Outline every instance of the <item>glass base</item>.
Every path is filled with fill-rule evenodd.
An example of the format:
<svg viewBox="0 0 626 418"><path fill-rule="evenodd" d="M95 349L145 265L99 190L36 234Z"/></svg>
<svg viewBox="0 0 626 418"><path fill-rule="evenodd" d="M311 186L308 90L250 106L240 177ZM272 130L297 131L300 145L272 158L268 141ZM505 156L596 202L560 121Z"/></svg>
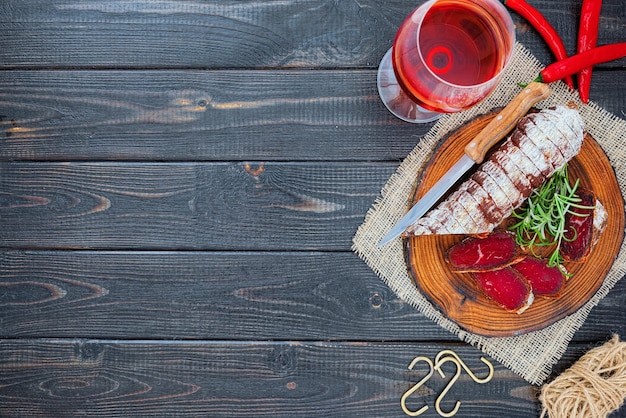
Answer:
<svg viewBox="0 0 626 418"><path fill-rule="evenodd" d="M384 56L379 66L377 78L377 85L379 94L382 101L390 112L399 118L407 122L414 123L425 123L434 121L441 117L441 113L428 110L420 106L404 93L396 79L391 60L391 49L389 49Z"/></svg>

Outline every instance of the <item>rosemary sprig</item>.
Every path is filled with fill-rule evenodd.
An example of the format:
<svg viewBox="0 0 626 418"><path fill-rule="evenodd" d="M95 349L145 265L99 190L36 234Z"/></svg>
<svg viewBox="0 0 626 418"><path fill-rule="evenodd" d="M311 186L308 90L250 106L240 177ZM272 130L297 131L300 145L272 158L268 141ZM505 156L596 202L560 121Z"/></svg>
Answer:
<svg viewBox="0 0 626 418"><path fill-rule="evenodd" d="M568 212L576 216L588 216L574 211L573 208L588 209L594 208L578 204L582 201L576 194L579 184L579 178L574 184L570 185L567 168L567 164L558 170L541 186L532 193L525 205L518 210L513 212L512 216L520 220L508 229L515 231L517 244L528 248L534 253L534 247L556 246L548 260L548 266L559 266L563 261L560 251L561 244L566 239L565 217ZM576 239L575 235L570 240Z"/></svg>

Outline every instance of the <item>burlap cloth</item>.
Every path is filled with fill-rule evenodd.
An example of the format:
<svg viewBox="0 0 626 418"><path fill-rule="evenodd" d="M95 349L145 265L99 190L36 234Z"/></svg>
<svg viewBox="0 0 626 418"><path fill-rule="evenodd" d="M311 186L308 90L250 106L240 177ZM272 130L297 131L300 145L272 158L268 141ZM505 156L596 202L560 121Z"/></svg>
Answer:
<svg viewBox="0 0 626 418"><path fill-rule="evenodd" d="M378 249L376 244L406 212L417 174L431 155L441 138L475 116L487 113L494 108L505 106L520 90L517 83L532 81L543 67L527 49L517 43L514 58L497 90L479 105L467 111L443 116L421 140L386 183L380 195L366 215L364 223L359 227L353 239L353 249L384 282L402 299L460 339L478 348L516 373L532 384L539 385L548 377L553 366L564 353L575 332L582 326L590 311L626 273L626 245L622 243L618 256L598 292L578 311L542 330L515 337L491 338L469 333L447 318L428 301L417 289L407 271L400 238ZM585 105L580 102L576 92L570 92L562 82L551 84L553 95L536 106L542 108L574 101L578 105L589 132L603 148L616 172L622 195L626 197L626 122L592 103Z"/></svg>

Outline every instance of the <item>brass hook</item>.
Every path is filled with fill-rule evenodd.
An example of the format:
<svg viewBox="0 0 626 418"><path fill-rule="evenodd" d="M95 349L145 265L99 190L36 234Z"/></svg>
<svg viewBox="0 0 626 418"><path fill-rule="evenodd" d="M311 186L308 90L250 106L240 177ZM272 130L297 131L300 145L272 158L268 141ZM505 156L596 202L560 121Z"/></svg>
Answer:
<svg viewBox="0 0 626 418"><path fill-rule="evenodd" d="M450 389L456 382L459 378L461 374L461 366L459 361L453 356L449 356L447 357L441 358L435 363L434 367L438 372L442 378L445 378L445 375L441 368L441 365L447 362L453 362L456 366L456 370L455 374L451 379L438 397L435 402L435 407L440 416L447 417L451 417L457 413L460 406L460 401L457 400L453 409L449 412L445 412L441 410L440 404L444 397Z"/></svg>
<svg viewBox="0 0 626 418"><path fill-rule="evenodd" d="M401 399L401 405L402 409L407 415L412 416L417 416L423 414L429 407L425 405L417 411L410 411L406 406L406 399L422 386L426 381L430 379L434 372L434 366L432 361L428 357L420 356L414 358L408 367L409 370L412 370L415 365L420 361L426 362L429 365L430 369L427 375L423 378L416 384L404 393Z"/></svg>
<svg viewBox="0 0 626 418"><path fill-rule="evenodd" d="M457 360L460 365L467 373L476 383L483 384L489 382L493 378L494 374L494 368L491 362L484 357L480 357L481 361L487 365L489 369L489 373L486 377L481 379L477 377L460 357L457 353L451 350L441 350L435 358L435 364L438 364L442 357L446 355L452 356Z"/></svg>

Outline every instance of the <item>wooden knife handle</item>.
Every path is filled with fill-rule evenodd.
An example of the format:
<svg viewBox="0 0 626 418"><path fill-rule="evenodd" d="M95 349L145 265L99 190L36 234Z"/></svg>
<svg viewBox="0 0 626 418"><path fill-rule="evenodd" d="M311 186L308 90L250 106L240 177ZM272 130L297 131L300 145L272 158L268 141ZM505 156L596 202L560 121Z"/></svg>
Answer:
<svg viewBox="0 0 626 418"><path fill-rule="evenodd" d="M533 105L549 96L551 91L547 84L538 82L531 82L494 118L485 127L464 149L466 155L477 163L481 163L489 149L508 134Z"/></svg>

